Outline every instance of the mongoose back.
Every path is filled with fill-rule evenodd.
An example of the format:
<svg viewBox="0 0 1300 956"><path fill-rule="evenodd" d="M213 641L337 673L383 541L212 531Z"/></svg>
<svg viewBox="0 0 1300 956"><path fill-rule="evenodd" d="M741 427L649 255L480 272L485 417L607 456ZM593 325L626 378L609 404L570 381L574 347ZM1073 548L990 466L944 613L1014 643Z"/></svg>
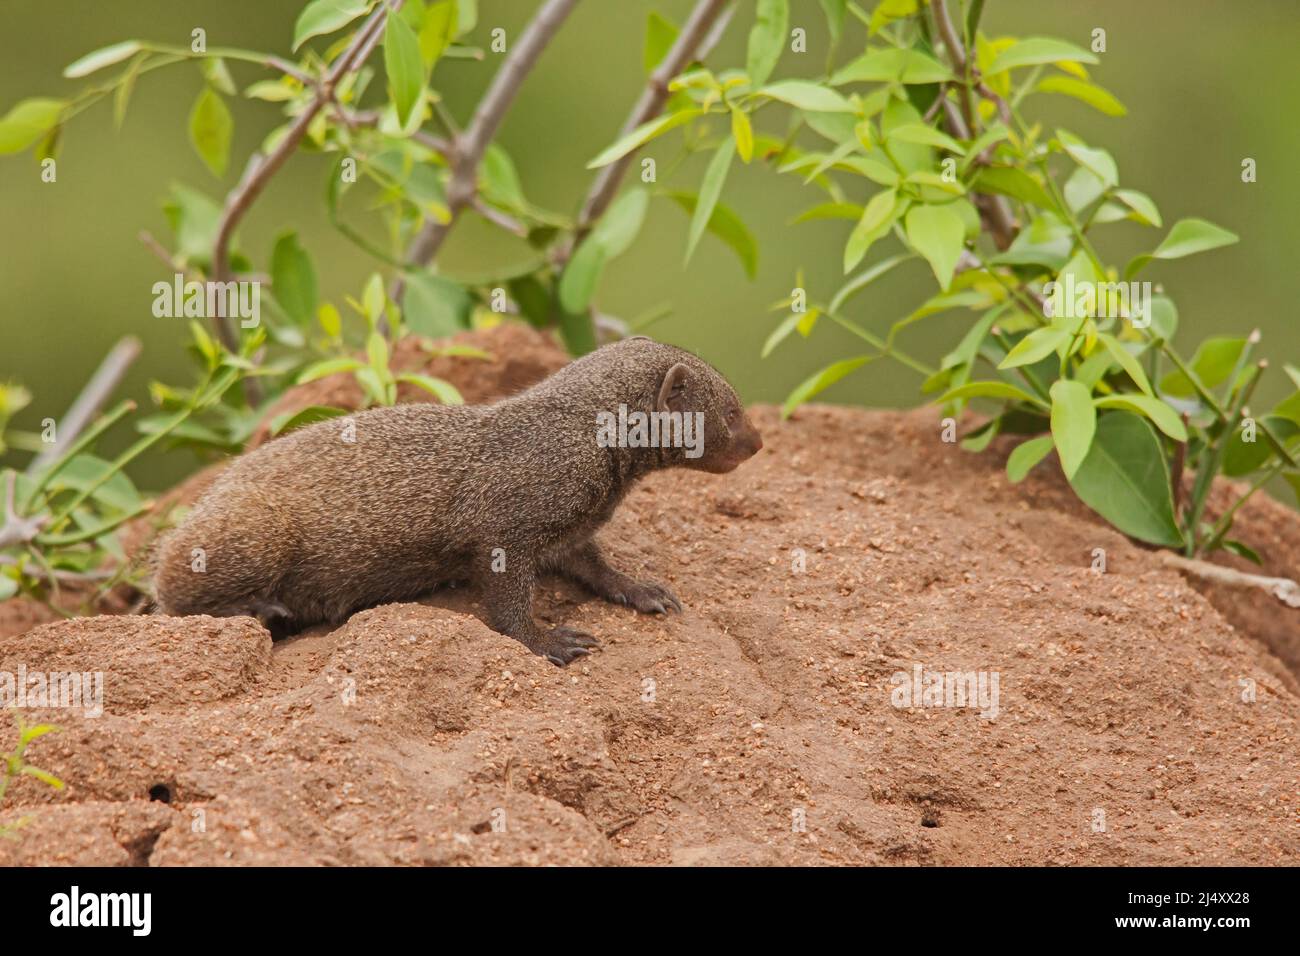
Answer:
<svg viewBox="0 0 1300 956"><path fill-rule="evenodd" d="M531 596L539 573L554 572L573 579L600 597L652 614L682 609L677 597L660 585L635 581L609 565L594 537L637 479L652 471L677 465L717 473L730 471L761 449L762 441L731 386L715 368L684 350L638 337L603 346L520 394L486 406L403 405L379 408L317 423L287 434L236 460L160 545L154 581L158 611L169 614L252 615L278 635L319 623L337 623L366 606L417 598L444 583L469 580L481 587L489 625L561 666L599 645L592 636L568 627L542 629L532 617Z"/></svg>

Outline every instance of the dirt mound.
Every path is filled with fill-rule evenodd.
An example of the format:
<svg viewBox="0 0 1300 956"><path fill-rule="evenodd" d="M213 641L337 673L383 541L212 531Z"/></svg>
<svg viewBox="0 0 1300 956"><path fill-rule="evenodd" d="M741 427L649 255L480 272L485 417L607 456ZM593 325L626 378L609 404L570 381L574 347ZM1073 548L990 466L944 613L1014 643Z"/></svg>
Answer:
<svg viewBox="0 0 1300 956"><path fill-rule="evenodd" d="M895 414L810 406L783 424L773 408L754 410L767 449L730 476L661 472L639 484L601 536L617 567L670 585L687 607L683 616L652 618L596 600L557 579L538 590L537 615L596 633L604 649L562 671L484 626L473 589L440 590L421 603L383 606L266 649L266 633L248 619L97 619L54 624L0 640L0 668L104 671L104 716L40 711L63 729L34 743L29 759L68 782L60 793L25 778L13 785L1 823L29 817L17 840L0 841L0 863L209 864L451 863L1294 864L1300 854L1300 703L1294 676L1254 630L1236 628L1185 580L1084 510L1054 468L1042 467L1016 488L1000 472L1008 446L977 457L943 442L933 412ZM1290 511L1263 501L1246 509L1239 535L1292 575L1300 548L1300 522ZM981 675L999 694L968 707L900 699L921 667L920 682L937 673ZM1270 629L1295 640L1297 614L1269 605ZM1106 573L1093 570L1096 548L1105 550Z"/></svg>

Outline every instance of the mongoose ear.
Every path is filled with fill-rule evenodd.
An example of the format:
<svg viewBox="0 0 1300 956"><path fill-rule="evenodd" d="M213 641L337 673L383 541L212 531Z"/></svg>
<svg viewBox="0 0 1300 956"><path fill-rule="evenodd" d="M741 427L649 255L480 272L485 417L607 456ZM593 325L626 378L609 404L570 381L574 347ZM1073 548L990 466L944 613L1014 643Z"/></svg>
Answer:
<svg viewBox="0 0 1300 956"><path fill-rule="evenodd" d="M685 365L678 363L672 366L665 375L660 387L657 402L657 410L663 412L682 411L685 388L689 373Z"/></svg>

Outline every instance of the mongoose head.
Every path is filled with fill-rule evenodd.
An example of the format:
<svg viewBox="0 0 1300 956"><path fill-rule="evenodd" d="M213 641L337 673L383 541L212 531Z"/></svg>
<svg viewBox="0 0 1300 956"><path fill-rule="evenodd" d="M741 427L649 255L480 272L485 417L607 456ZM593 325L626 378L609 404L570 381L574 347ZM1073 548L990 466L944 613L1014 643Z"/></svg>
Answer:
<svg viewBox="0 0 1300 956"><path fill-rule="evenodd" d="M684 447L670 449L666 463L714 473L728 473L762 449L763 442L734 389L723 375L706 362L689 352L642 337L628 340L628 346L652 350L655 360L648 364L654 371L653 411L660 413L678 413L684 422L689 415L692 441Z"/></svg>

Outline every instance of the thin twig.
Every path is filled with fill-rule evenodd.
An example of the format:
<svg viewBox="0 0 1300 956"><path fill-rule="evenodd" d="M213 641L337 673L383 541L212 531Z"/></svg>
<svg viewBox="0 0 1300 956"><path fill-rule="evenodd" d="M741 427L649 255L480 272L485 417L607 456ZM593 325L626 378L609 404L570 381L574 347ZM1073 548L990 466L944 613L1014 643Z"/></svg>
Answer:
<svg viewBox="0 0 1300 956"><path fill-rule="evenodd" d="M349 129L372 128L377 126L381 118L380 112L376 110L353 111L336 102L331 103L331 108L338 117ZM452 145L450 141L418 128L410 134L409 138L445 156L450 156Z"/></svg>
<svg viewBox="0 0 1300 956"><path fill-rule="evenodd" d="M470 125L453 142L451 173L447 187L447 206L450 214L445 221L428 219L407 251L406 260L411 267L422 268L432 261L463 210L470 205L477 190L478 167L486 150L527 75L575 5L578 0L546 0L507 56L477 108ZM393 282L389 298L400 304L406 287L400 274Z"/></svg>
<svg viewBox="0 0 1300 956"><path fill-rule="evenodd" d="M271 179L296 149L318 113L333 97L336 86L348 73L357 69L378 41L389 10L396 12L404 0L393 0L380 5L358 31L349 47L337 58L311 100L273 151L268 154L256 153L250 160L240 181L227 197L214 244L212 260L214 279L220 283L233 279L230 263L230 244L236 227ZM238 352L238 341L225 315L217 321L217 331L227 349Z"/></svg>
<svg viewBox="0 0 1300 956"><path fill-rule="evenodd" d="M28 474L36 474L58 457L62 450L72 443L99 411L120 383L128 369L140 354L142 342L134 336L127 336L118 341L109 352L56 426L56 440L47 446L32 460L27 469Z"/></svg>
<svg viewBox="0 0 1300 956"><path fill-rule="evenodd" d="M1166 551L1160 555L1163 563L1188 575L1229 586L1257 588L1265 591L1289 607L1300 608L1300 585L1290 579L1251 574L1202 560L1189 558Z"/></svg>
<svg viewBox="0 0 1300 956"><path fill-rule="evenodd" d="M522 238L528 235L528 227L517 219L483 201L480 196L476 195L471 201L472 209L485 219L503 229Z"/></svg>
<svg viewBox="0 0 1300 956"><path fill-rule="evenodd" d="M268 56L264 62L267 66L280 71L294 78L305 86L310 86L313 82L313 77L304 72L294 65L276 56Z"/></svg>
<svg viewBox="0 0 1300 956"><path fill-rule="evenodd" d="M714 29L717 24L725 25L725 18L719 19L731 0L699 0L686 21L673 45L649 77L640 97L625 120L618 136L625 135L658 116L669 96L668 84L693 60L700 59L720 37ZM604 212L616 194L620 183L635 155L635 150L599 170L583 203L569 252L576 247ZM560 261L567 259L567 252Z"/></svg>

